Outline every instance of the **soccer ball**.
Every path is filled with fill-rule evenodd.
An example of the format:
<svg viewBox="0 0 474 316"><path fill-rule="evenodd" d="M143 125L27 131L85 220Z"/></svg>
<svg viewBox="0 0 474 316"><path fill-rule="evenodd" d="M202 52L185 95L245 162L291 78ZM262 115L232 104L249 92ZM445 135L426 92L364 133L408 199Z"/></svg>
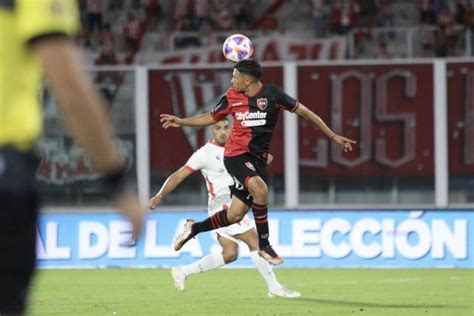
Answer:
<svg viewBox="0 0 474 316"><path fill-rule="evenodd" d="M253 45L249 38L243 35L239 34L233 34L226 39L223 45L223 54L227 60L234 62L238 62L242 60L247 59L251 57L253 53Z"/></svg>

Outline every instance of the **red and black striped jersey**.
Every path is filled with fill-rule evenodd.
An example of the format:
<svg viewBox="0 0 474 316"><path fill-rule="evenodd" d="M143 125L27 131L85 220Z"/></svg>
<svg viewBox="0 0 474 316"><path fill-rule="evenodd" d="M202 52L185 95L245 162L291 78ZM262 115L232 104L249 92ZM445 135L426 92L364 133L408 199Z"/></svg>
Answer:
<svg viewBox="0 0 474 316"><path fill-rule="evenodd" d="M250 153L258 157L266 160L267 155L275 126L278 120L279 113L282 109L293 112L297 109L299 102L295 99L288 95L279 87L273 84L263 84L262 88L255 95L250 97L242 93L238 92L231 86L211 112L215 121L221 120L228 115L232 115L233 119L233 128L225 147L225 151L224 155L228 157L240 155L244 153Z"/></svg>

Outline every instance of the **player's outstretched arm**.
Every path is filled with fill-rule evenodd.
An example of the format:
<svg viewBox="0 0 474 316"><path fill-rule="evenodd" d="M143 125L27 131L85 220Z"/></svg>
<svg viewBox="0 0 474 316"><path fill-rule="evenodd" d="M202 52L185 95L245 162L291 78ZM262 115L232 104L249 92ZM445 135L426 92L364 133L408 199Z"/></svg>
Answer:
<svg viewBox="0 0 474 316"><path fill-rule="evenodd" d="M157 194L148 202L148 208L153 210L160 204L162 199L171 192L185 179L193 172L188 169L189 168L183 167L178 170L168 177Z"/></svg>
<svg viewBox="0 0 474 316"><path fill-rule="evenodd" d="M170 127L178 128L184 126L189 126L193 127L200 126L206 126L216 123L210 112L205 113L193 117L187 118L181 118L168 114L162 114L160 115L162 126L166 129Z"/></svg>
<svg viewBox="0 0 474 316"><path fill-rule="evenodd" d="M302 104L300 103L298 107L295 112L296 113L311 123L314 127L319 129L326 134L329 138L335 142L340 145L345 152L352 151L352 144L356 144L356 141L347 138L336 134L329 128L321 118L312 111Z"/></svg>
<svg viewBox="0 0 474 316"><path fill-rule="evenodd" d="M92 160L95 169L107 175L109 186L116 191L115 200L118 207L132 222L135 238L139 235L143 227L145 212L144 207L140 206L136 192L125 190L119 183L123 183L124 163L120 157L114 141L112 127L107 117L105 102L93 86L92 82L81 69L82 63L78 49L72 41L61 38L40 40L32 46L32 51L42 64L50 88L58 100L58 107L75 139L86 149Z"/></svg>

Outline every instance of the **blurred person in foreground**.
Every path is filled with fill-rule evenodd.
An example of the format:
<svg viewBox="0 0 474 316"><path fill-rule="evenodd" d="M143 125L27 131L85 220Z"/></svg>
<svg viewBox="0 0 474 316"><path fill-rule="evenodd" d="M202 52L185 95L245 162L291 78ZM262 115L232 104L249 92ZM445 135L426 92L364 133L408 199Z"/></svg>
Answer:
<svg viewBox="0 0 474 316"><path fill-rule="evenodd" d="M24 315L29 286L35 267L36 227L39 205L39 199L35 182L35 174L38 160L33 153L32 149L42 130L42 112L38 97L43 74L57 99L60 112L73 136L89 153L95 169L105 175L104 180L107 190L115 200L117 206L133 224L134 238L138 237L142 229L144 218L144 209L139 204L136 192L126 179L124 162L120 157L114 141L112 128L107 119L105 102L81 69L82 62L78 50L72 39L79 27L79 19L75 0L0 0L0 204L0 315Z"/></svg>
<svg viewBox="0 0 474 316"><path fill-rule="evenodd" d="M233 129L225 146L224 163L228 173L234 178L234 184L231 188L232 198L229 210L221 210L205 220L200 222L189 219L186 223L182 232L177 238L174 245L175 250L179 250L190 239L202 232L213 230L239 222L252 207L259 240L259 255L272 264L277 265L284 261L274 250L269 241L268 212L268 193L266 168L269 148L273 133L281 110L293 112L299 115L337 144L345 151L350 151L355 141L336 134L328 127L320 117L298 101L284 92L279 86L272 84L265 84L260 81L263 75L260 64L254 60L248 59L237 62L233 68L232 85L211 112L188 118L181 118L167 114L161 114L161 121L164 128L188 126L204 126L213 124L229 115L233 117Z"/></svg>
<svg viewBox="0 0 474 316"><path fill-rule="evenodd" d="M160 204L162 199L171 192L185 179L196 171L200 170L206 182L209 195L208 202L208 212L210 216L224 209L228 209L231 202L231 193L229 188L234 182L232 178L226 171L223 160L224 156L224 148L230 132L230 120L226 118L211 125L212 140L195 152L188 160L185 165L168 177L157 194L150 200L148 205L150 209L154 209ZM209 254L200 260L184 266L172 267L171 272L176 288L180 291L185 291L185 280L191 275L205 272L219 268L236 260L238 256L239 246L239 240L244 242L249 247L251 259L258 271L265 281L268 289L268 297L298 298L302 295L283 286L277 280L272 268L258 253L259 247L258 236L249 217L245 215L242 220L229 226L220 228L215 231L219 243L222 247L222 252ZM273 157L269 154L267 160L267 164L271 163Z"/></svg>

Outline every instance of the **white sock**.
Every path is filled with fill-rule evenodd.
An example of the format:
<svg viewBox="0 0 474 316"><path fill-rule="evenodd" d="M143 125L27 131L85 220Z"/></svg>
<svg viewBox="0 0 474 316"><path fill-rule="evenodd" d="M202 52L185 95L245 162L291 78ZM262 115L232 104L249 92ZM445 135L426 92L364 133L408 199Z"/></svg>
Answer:
<svg viewBox="0 0 474 316"><path fill-rule="evenodd" d="M198 261L182 267L187 277L188 275L195 274L205 272L210 270L217 269L225 265L224 259L221 253L215 253L206 256Z"/></svg>
<svg viewBox="0 0 474 316"><path fill-rule="evenodd" d="M267 284L268 289L275 289L281 287L281 285L276 278L272 268L267 261L262 258L258 253L258 251L252 251L254 252L250 252L251 259L255 265L257 269L264 279Z"/></svg>

